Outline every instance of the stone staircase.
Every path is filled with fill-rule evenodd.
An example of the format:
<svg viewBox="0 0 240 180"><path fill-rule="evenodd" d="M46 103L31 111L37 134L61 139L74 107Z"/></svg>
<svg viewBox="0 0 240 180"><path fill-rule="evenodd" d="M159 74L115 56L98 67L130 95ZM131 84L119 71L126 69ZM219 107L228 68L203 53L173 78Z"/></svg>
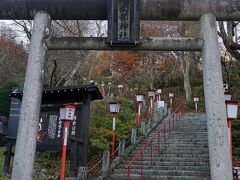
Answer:
<svg viewBox="0 0 240 180"><path fill-rule="evenodd" d="M157 128L151 132L149 137L154 136L152 150L152 163L150 156L150 147L146 148L144 152L143 158L143 169L142 173L143 175L142 179L177 180L206 180L210 179L209 160L208 146L207 133L207 123L205 114L188 114L183 116L181 122L177 125L175 130L170 135L166 145L164 145L163 134L161 132L161 151L160 156L158 156L157 141ZM149 138L145 138L131 153L129 153L119 165L111 174L110 179L118 180L123 179L127 179L127 169L124 169L127 165L136 155L147 142ZM141 174L140 170L141 158L139 157L131 166L130 175L130 179L141 179Z"/></svg>

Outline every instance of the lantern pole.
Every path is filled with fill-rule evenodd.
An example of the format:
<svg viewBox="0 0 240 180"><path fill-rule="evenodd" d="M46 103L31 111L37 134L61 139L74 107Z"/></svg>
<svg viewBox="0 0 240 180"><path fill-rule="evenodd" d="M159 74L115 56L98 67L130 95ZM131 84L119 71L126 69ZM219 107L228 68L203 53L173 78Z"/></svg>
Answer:
<svg viewBox="0 0 240 180"><path fill-rule="evenodd" d="M138 113L137 120L138 128L140 128L141 118L141 104L142 103L138 102Z"/></svg>
<svg viewBox="0 0 240 180"><path fill-rule="evenodd" d="M171 96L170 98L170 112L172 112L172 107L173 101L172 103L173 100Z"/></svg>
<svg viewBox="0 0 240 180"><path fill-rule="evenodd" d="M229 144L230 149L230 153L231 163L232 161L232 121L235 119L237 119L238 109L238 103L237 101L233 101L229 100L231 101L226 100L225 102L226 106L227 122L228 128Z"/></svg>
<svg viewBox="0 0 240 180"><path fill-rule="evenodd" d="M121 96L123 92L123 86L124 85L120 84L118 86L119 95Z"/></svg>
<svg viewBox="0 0 240 180"><path fill-rule="evenodd" d="M101 84L101 93L103 97L104 99L105 97L105 92L104 87L105 85L103 81Z"/></svg>
<svg viewBox="0 0 240 180"><path fill-rule="evenodd" d="M111 102L109 104L110 112L112 115L113 120L112 127L112 150L111 155L112 153L112 157L114 157L115 149L115 135L116 119L116 113L118 113L120 108L120 104L119 103Z"/></svg>
<svg viewBox="0 0 240 180"><path fill-rule="evenodd" d="M150 96L150 115L153 116L153 96Z"/></svg>
<svg viewBox="0 0 240 180"><path fill-rule="evenodd" d="M160 101L158 99L158 94L159 93L155 92L155 97L156 101Z"/></svg>
<svg viewBox="0 0 240 180"><path fill-rule="evenodd" d="M111 82L109 82L108 85L108 97L112 96L111 95Z"/></svg>
<svg viewBox="0 0 240 180"><path fill-rule="evenodd" d="M157 91L157 101L161 101L161 89L157 89L156 93Z"/></svg>
<svg viewBox="0 0 240 180"><path fill-rule="evenodd" d="M199 112L198 111L198 102L196 100L195 105L195 113Z"/></svg>
<svg viewBox="0 0 240 180"><path fill-rule="evenodd" d="M114 158L115 144L115 132L116 118L116 113L112 113L113 120L112 129L112 155Z"/></svg>
<svg viewBox="0 0 240 180"><path fill-rule="evenodd" d="M142 94L136 94L136 98L138 109L137 118L137 122L138 128L140 128L141 120L141 104L143 103L144 99L144 95Z"/></svg>
<svg viewBox="0 0 240 180"><path fill-rule="evenodd" d="M150 99L150 105L149 110L151 118L153 115L153 100L155 93L155 91L153 90L148 90L148 96Z"/></svg>
<svg viewBox="0 0 240 180"><path fill-rule="evenodd" d="M64 180L65 176L65 172L66 160L66 156L67 144L68 134L68 130L70 122L69 120L63 120L64 122L63 140L62 153L61 171L60 172L60 180Z"/></svg>
<svg viewBox="0 0 240 180"><path fill-rule="evenodd" d="M174 94L170 93L169 92L170 102L170 112L172 112L173 98Z"/></svg>
<svg viewBox="0 0 240 180"><path fill-rule="evenodd" d="M232 119L227 118L228 130L229 140L230 152L230 156L232 162Z"/></svg>
<svg viewBox="0 0 240 180"><path fill-rule="evenodd" d="M62 120L64 125L63 130L63 137L62 154L61 168L60 173L60 180L64 180L65 176L66 157L67 149L68 131L68 129L70 124L71 123L69 122L74 120L74 116L76 107L72 105L68 105L63 108L60 108L60 120Z"/></svg>
<svg viewBox="0 0 240 180"><path fill-rule="evenodd" d="M198 97L194 97L195 107L195 113L199 112L198 111L198 106L199 98Z"/></svg>

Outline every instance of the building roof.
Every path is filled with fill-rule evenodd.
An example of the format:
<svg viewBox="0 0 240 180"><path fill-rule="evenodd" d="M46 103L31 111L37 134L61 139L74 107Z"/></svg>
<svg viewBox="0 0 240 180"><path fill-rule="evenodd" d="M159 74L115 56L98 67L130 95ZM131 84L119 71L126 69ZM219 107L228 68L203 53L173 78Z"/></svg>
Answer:
<svg viewBox="0 0 240 180"><path fill-rule="evenodd" d="M84 85L74 86L73 86L53 87L43 88L42 97L42 105L45 104L62 104L71 103L82 102L89 96L91 96L91 101L104 99L103 98L103 97L99 90L97 86L90 84ZM11 97L13 97L17 98L21 100L23 95L23 88L14 88L12 92L10 94Z"/></svg>

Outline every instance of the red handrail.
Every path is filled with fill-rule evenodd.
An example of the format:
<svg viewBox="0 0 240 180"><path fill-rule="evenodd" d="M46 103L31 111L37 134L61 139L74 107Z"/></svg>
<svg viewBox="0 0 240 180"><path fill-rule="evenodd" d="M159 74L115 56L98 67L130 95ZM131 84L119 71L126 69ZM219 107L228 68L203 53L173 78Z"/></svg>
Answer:
<svg viewBox="0 0 240 180"><path fill-rule="evenodd" d="M164 121L160 127L157 132L158 148L158 155L160 155L161 140L160 133L162 130L163 128L164 130L164 143L166 147L166 127L166 126L168 122L168 128L167 130L169 131L168 134L169 134L168 139L169 139L171 128L171 122L170 124L171 118L173 122L173 126L172 130L176 129L175 128L174 121L176 121L176 125L179 123L180 119L181 116L183 112L182 113L181 109L183 106L183 104L181 104L174 112L171 116ZM140 170L141 180L143 179L143 164L142 164L144 152L149 145L150 147L150 155L151 165L152 163L152 149L153 139L155 138L154 134L153 136L151 136L147 142L141 149L137 154L129 163L125 168L126 170L127 168L127 174L128 180L130 180L130 172L131 166L135 161L136 160L140 157L141 159L140 166ZM175 116L176 114L176 118Z"/></svg>

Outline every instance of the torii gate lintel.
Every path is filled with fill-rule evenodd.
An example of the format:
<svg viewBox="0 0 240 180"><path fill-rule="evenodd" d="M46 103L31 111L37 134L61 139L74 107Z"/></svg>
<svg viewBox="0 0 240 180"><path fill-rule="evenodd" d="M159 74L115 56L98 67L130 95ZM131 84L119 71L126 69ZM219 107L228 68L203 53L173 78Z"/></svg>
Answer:
<svg viewBox="0 0 240 180"><path fill-rule="evenodd" d="M40 10L47 12L51 16L52 20L107 20L108 18L107 10L108 6L108 0L10 0L1 0L0 5L0 19L5 19L26 20L33 19L36 12ZM240 2L236 0L150 0L140 0L140 20L171 20L194 21L198 21L203 14L211 13L215 16L217 20L226 21L235 21L240 20Z"/></svg>

